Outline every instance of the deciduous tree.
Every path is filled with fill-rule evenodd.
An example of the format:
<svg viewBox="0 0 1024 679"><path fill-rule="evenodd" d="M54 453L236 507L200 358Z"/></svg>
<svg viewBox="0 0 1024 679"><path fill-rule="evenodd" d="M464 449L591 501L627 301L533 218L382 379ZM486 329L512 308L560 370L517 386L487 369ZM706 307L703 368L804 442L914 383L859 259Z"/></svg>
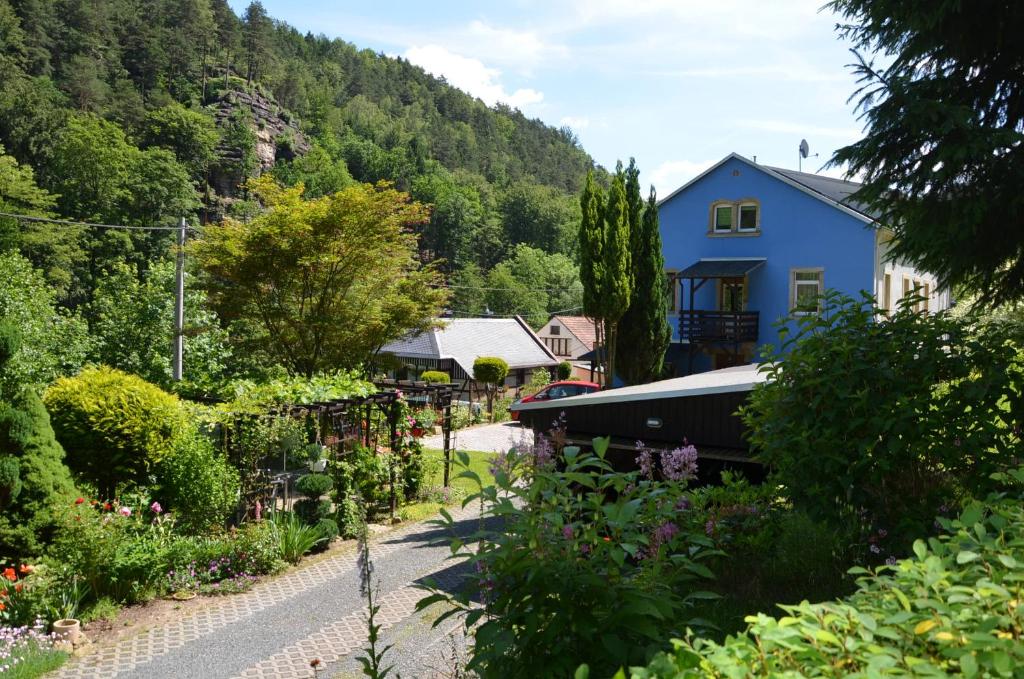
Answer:
<svg viewBox="0 0 1024 679"><path fill-rule="evenodd" d="M416 256L416 238L411 228L428 218L425 208L389 186L360 184L315 200L303 200L301 188L282 188L266 177L251 183L251 188L269 210L246 224L229 218L221 224L208 226L202 237L191 244L190 250L207 274L213 303L224 319L250 319L261 331L256 340L293 372L304 374L363 366L382 345L408 333L432 328L447 298L436 269L420 265Z"/></svg>

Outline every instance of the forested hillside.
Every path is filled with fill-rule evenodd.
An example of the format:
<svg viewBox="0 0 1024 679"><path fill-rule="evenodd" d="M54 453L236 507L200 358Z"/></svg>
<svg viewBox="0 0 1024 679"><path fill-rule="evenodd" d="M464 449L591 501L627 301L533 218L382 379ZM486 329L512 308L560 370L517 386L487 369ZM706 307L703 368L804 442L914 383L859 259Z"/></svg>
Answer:
<svg viewBox="0 0 1024 679"><path fill-rule="evenodd" d="M0 0L0 211L135 226L171 225L182 215L197 225L229 215L246 218L261 209L243 185L249 177L269 173L286 186L303 183L310 198L332 193L354 182L389 181L433 208L419 242L423 261L439 260L453 288L453 313L523 313L539 323L548 311L578 307L580 295L575 256L579 188L592 161L569 130L552 128L501 105L492 108L401 59L390 58L336 39L304 34L271 18L255 2L238 18L224 0ZM88 229L28 223L0 216L0 251L17 250L47 277L60 305L81 314L92 328L97 324L95 296L104 279L131 271L141 282L170 251L173 232Z"/></svg>

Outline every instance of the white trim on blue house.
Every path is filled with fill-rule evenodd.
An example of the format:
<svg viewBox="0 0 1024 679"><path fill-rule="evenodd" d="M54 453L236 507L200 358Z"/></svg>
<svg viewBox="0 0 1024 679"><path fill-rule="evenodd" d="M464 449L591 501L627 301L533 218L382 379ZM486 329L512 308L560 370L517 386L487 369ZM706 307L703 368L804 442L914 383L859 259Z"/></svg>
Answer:
<svg viewBox="0 0 1024 679"><path fill-rule="evenodd" d="M876 220L852 208L834 200L797 182L766 166L760 165L737 153L733 152L657 202L659 207L677 195L704 178L727 162L734 159L741 161L754 168L810 196L835 208L867 224L875 224Z"/></svg>

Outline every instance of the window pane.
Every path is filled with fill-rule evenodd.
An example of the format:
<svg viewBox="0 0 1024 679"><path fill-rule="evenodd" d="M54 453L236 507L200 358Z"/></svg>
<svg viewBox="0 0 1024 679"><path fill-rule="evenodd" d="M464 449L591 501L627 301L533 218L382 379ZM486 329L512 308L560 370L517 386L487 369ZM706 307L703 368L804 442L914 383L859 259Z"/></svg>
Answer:
<svg viewBox="0 0 1024 679"><path fill-rule="evenodd" d="M818 297L819 291L817 285L798 281L796 285L796 302L795 307L797 311L818 311Z"/></svg>
<svg viewBox="0 0 1024 679"><path fill-rule="evenodd" d="M739 223L739 228L742 230L755 230L757 227L757 206L753 205L740 206Z"/></svg>
<svg viewBox="0 0 1024 679"><path fill-rule="evenodd" d="M553 335L560 335L560 327L558 326L551 326L550 329L550 334Z"/></svg>
<svg viewBox="0 0 1024 679"><path fill-rule="evenodd" d="M812 281L816 284L820 279L820 272L795 272L795 281Z"/></svg>
<svg viewBox="0 0 1024 679"><path fill-rule="evenodd" d="M720 206L715 208L715 230L730 230L732 226L732 206Z"/></svg>

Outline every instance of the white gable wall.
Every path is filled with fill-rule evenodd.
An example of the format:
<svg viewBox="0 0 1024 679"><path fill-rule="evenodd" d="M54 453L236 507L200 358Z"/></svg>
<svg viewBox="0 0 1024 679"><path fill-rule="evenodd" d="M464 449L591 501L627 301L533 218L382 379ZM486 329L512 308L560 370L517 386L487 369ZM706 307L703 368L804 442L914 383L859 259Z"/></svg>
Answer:
<svg viewBox="0 0 1024 679"><path fill-rule="evenodd" d="M932 313L948 309L952 304L952 296L948 289L939 289L937 278L932 274L923 272L910 265L900 261L889 261L890 242L893 237L891 230L882 228L876 230L875 295L879 307L886 308L886 273L890 278L891 292L889 310L894 310L904 293L904 281L908 281L911 290L920 285L927 285L928 291L927 310Z"/></svg>
<svg viewBox="0 0 1024 679"><path fill-rule="evenodd" d="M569 329L559 322L557 318L552 318L536 333L559 360L573 360L588 352L589 348L581 342L571 333ZM554 334L551 329L556 326L559 334ZM562 350L567 348L567 353L562 353Z"/></svg>

